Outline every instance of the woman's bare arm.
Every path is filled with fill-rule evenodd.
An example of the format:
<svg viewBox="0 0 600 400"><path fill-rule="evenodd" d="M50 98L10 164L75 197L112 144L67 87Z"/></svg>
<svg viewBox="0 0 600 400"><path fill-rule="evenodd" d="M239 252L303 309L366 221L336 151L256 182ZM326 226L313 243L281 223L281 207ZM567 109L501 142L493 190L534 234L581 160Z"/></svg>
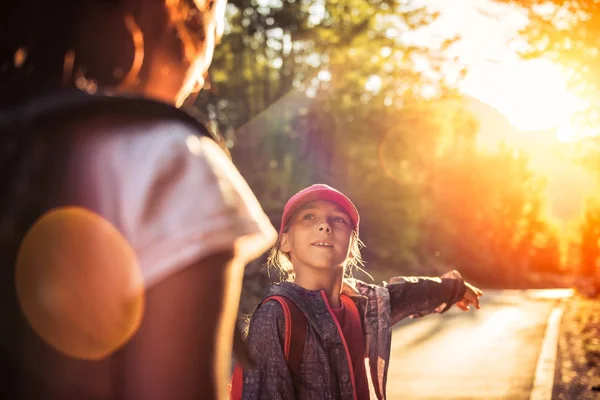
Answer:
<svg viewBox="0 0 600 400"><path fill-rule="evenodd" d="M147 290L145 313L141 327L131 342L126 345L117 356L117 367L115 371L117 398L126 399L165 399L169 398L186 399L222 399L226 397L227 384L229 379L232 339L243 277L243 265L234 261L234 250L209 256L195 265L185 268Z"/></svg>

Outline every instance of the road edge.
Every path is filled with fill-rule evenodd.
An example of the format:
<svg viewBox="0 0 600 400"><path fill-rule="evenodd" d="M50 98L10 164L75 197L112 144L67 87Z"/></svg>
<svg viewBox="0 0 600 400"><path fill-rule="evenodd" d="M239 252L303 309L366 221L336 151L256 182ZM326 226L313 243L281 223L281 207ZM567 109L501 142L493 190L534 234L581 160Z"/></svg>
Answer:
<svg viewBox="0 0 600 400"><path fill-rule="evenodd" d="M534 383L529 400L550 400L552 396L554 381L560 324L565 306L561 301L561 304L554 307L549 317L543 341L534 376Z"/></svg>

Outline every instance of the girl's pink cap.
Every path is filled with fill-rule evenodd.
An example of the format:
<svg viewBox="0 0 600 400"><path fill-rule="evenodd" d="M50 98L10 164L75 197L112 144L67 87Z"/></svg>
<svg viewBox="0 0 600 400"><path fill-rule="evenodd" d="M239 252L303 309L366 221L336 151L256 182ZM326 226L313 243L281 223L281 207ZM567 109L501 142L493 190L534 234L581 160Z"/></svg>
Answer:
<svg viewBox="0 0 600 400"><path fill-rule="evenodd" d="M280 233L282 233L285 226L294 213L300 207L312 201L321 200L329 201L338 205L348 214L352 221L356 230L358 231L359 223L359 214L357 209L350 199L336 189L324 184L315 184L300 191L289 199L284 208L283 214L280 227Z"/></svg>

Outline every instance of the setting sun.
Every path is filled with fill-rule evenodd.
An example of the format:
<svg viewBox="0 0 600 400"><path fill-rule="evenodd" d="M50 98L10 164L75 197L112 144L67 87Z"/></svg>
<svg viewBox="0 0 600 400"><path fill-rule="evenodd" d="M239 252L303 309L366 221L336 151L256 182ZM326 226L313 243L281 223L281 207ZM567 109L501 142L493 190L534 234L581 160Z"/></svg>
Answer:
<svg viewBox="0 0 600 400"><path fill-rule="evenodd" d="M575 141L579 135L576 129L572 127L572 117L581 105L580 101L567 89L565 76L560 69L547 60L516 61L483 65L472 70L466 79L464 86L464 91L473 95L496 108L507 117L514 126L523 130L556 130L558 139L565 142Z"/></svg>

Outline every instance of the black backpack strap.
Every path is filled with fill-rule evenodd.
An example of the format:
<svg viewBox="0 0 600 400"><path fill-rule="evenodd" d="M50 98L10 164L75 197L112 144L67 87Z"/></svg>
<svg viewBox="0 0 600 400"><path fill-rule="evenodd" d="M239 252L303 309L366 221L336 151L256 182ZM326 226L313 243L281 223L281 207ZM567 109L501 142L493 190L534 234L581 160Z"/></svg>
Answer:
<svg viewBox="0 0 600 400"><path fill-rule="evenodd" d="M111 95L103 94L93 95L78 91L64 91L31 99L8 110L0 111L0 128L16 127L21 131L27 131L26 127L40 126L47 124L104 114L115 115L122 115L128 117L137 117L179 120L196 128L198 133L213 139L228 153L222 137L216 132L205 125L202 121L207 119L197 109L190 107L180 109L168 104L159 101L137 96Z"/></svg>

